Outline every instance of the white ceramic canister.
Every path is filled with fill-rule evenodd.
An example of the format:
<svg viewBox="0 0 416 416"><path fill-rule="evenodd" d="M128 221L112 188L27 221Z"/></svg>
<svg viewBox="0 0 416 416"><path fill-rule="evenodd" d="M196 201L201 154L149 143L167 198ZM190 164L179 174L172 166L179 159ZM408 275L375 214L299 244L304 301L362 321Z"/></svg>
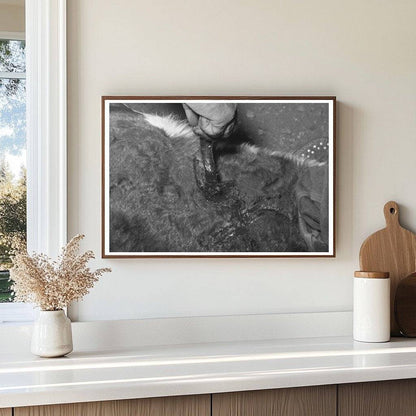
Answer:
<svg viewBox="0 0 416 416"><path fill-rule="evenodd" d="M51 311L41 311L39 313L39 318L34 322L31 347L32 353L41 357L58 357L63 356L69 353L73 350L71 322L63 310Z"/></svg>
<svg viewBox="0 0 416 416"><path fill-rule="evenodd" d="M354 276L353 314L353 336L354 340L364 342L386 342L390 340L390 282L389 273L385 272L369 272L357 271Z"/></svg>

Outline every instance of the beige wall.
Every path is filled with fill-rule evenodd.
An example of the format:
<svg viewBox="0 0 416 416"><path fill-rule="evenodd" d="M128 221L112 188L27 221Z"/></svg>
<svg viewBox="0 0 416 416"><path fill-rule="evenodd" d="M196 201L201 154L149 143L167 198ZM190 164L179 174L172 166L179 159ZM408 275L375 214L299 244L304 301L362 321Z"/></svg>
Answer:
<svg viewBox="0 0 416 416"><path fill-rule="evenodd" d="M69 152L69 235L82 231L87 236L85 245L100 254L100 95L249 94L282 95L334 95L338 96L337 259L149 259L97 261L96 265L110 265L114 273L105 277L79 307L80 320L227 314L351 310L351 277L358 264L358 251L363 238L384 225L382 206L387 201L394 198L402 205L403 223L416 231L416 201L414 159L416 151L416 24L416 1L352 0L344 2L329 0L227 0L153 0L68 0Z"/></svg>
<svg viewBox="0 0 416 416"><path fill-rule="evenodd" d="M8 5L4 4L0 4L0 32L25 32L25 14L24 7Z"/></svg>

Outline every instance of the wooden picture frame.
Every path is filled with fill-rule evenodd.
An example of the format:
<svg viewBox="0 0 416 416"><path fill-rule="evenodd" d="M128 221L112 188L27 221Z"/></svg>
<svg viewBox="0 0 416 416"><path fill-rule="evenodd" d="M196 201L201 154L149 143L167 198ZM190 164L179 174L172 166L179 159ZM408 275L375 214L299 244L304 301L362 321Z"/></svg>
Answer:
<svg viewBox="0 0 416 416"><path fill-rule="evenodd" d="M263 257L335 257L336 109L336 96L102 96L102 258Z"/></svg>

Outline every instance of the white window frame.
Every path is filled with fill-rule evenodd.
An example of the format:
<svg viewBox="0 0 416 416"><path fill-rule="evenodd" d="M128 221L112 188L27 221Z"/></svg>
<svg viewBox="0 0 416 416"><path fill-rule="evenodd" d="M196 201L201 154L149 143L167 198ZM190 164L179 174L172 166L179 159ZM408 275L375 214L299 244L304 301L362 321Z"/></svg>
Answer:
<svg viewBox="0 0 416 416"><path fill-rule="evenodd" d="M55 258L67 240L67 116L66 33L66 0L26 0L25 5L26 25L25 29L26 39L27 129L27 236L28 251L39 251ZM33 308L28 304L0 304L0 322L20 321L21 322L33 320L34 315Z"/></svg>

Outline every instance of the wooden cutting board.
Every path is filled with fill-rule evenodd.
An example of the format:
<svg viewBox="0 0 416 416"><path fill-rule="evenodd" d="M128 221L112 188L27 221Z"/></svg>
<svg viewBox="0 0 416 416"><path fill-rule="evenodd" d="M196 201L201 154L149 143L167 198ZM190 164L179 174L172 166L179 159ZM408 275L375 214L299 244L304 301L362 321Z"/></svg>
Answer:
<svg viewBox="0 0 416 416"><path fill-rule="evenodd" d="M385 204L384 209L384 214L386 221L386 228L378 231L367 238L363 243L360 250L360 267L362 271L376 271L389 272L391 281L391 334L394 336L401 335L394 316L394 303L396 291L399 281L416 271L416 235L402 227L399 220L399 207L396 202L390 201Z"/></svg>
<svg viewBox="0 0 416 416"><path fill-rule="evenodd" d="M401 333L408 337L416 337L416 273L413 273L399 282L396 292L395 301L395 318Z"/></svg>

